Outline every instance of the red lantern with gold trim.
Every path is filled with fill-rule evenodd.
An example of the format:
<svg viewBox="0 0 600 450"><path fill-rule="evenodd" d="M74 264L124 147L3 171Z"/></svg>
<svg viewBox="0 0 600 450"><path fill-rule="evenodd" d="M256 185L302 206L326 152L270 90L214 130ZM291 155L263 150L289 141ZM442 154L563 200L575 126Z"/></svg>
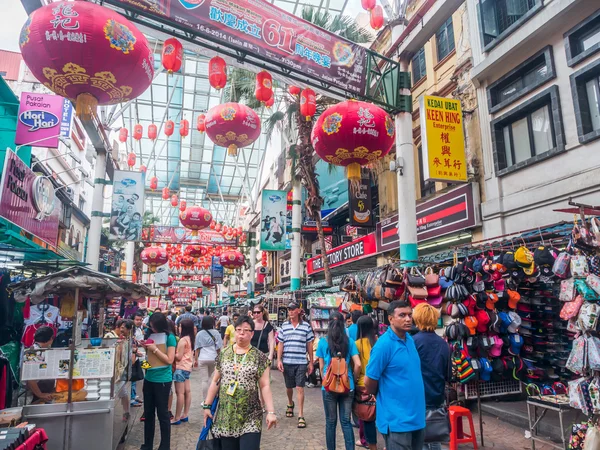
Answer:
<svg viewBox="0 0 600 450"><path fill-rule="evenodd" d="M191 245L186 247L186 249L185 253L189 256L193 257L194 258L201 258L207 254L207 250L205 247L197 245Z"/></svg>
<svg viewBox="0 0 600 450"><path fill-rule="evenodd" d="M209 82L212 87L217 90L221 89L226 86L227 80L227 68L225 60L218 56L214 56L209 62Z"/></svg>
<svg viewBox="0 0 600 450"><path fill-rule="evenodd" d="M384 20L383 9L381 5L376 5L370 12L370 25L374 30L378 30L382 28L384 24Z"/></svg>
<svg viewBox="0 0 600 450"><path fill-rule="evenodd" d="M128 137L128 129L124 127L120 129L119 134L119 140L121 143L125 143L127 141Z"/></svg>
<svg viewBox="0 0 600 450"><path fill-rule="evenodd" d="M187 137L189 133L189 122L187 119L183 119L180 123L180 126L179 131L181 136L183 137Z"/></svg>
<svg viewBox="0 0 600 450"><path fill-rule="evenodd" d="M183 58L183 47L181 43L175 38L170 38L164 41L162 52L162 64L165 69L170 74L172 74L179 71L181 67Z"/></svg>
<svg viewBox="0 0 600 450"><path fill-rule="evenodd" d="M165 186L162 190L162 199L164 200L168 200L170 196L170 192L169 188Z"/></svg>
<svg viewBox="0 0 600 450"><path fill-rule="evenodd" d="M154 124L152 124L148 126L148 138L153 141L157 138L157 126Z"/></svg>
<svg viewBox="0 0 600 450"><path fill-rule="evenodd" d="M308 88L303 90L302 91L300 97L300 111L302 115L306 118L306 121L310 121L316 112L316 94L312 89Z"/></svg>
<svg viewBox="0 0 600 450"><path fill-rule="evenodd" d="M263 70L256 75L256 79L255 96L258 101L265 103L270 100L273 96L273 88L272 77L270 73Z"/></svg>
<svg viewBox="0 0 600 450"><path fill-rule="evenodd" d="M220 257L220 262L223 267L233 270L244 266L245 259L243 254L237 250L229 250L222 253Z"/></svg>
<svg viewBox="0 0 600 450"><path fill-rule="evenodd" d="M171 197L171 206L173 207L177 207L179 202L178 197L176 194L173 194Z"/></svg>
<svg viewBox="0 0 600 450"><path fill-rule="evenodd" d="M154 176L150 178L150 182L149 185L151 190L156 190L158 186L158 178L155 176Z"/></svg>
<svg viewBox="0 0 600 450"><path fill-rule="evenodd" d="M187 204L186 200L181 200L179 204L179 207L180 211L185 211L187 206Z"/></svg>
<svg viewBox="0 0 600 450"><path fill-rule="evenodd" d="M206 276L202 278L202 284L204 287L211 288L215 286L211 283L211 278L210 276Z"/></svg>
<svg viewBox="0 0 600 450"><path fill-rule="evenodd" d="M175 126L173 121L171 120L167 120L165 123L165 134L166 136L170 136L173 134Z"/></svg>
<svg viewBox="0 0 600 450"><path fill-rule="evenodd" d="M209 138L217 145L227 148L229 156L237 156L238 149L250 145L260 136L261 128L260 118L255 111L245 105L236 103L225 103L214 107L209 110L206 116L206 132Z"/></svg>
<svg viewBox="0 0 600 450"><path fill-rule="evenodd" d="M148 168L144 165L141 165L139 169L140 172L142 173L146 173L147 169Z"/></svg>
<svg viewBox="0 0 600 450"><path fill-rule="evenodd" d="M311 140L316 153L325 161L335 165L347 167L350 181L356 183L360 182L361 174L360 166L372 163L388 154L394 142L395 130L394 121L383 109L370 103L352 100L348 100L332 106L323 112L317 121L312 131Z"/></svg>
<svg viewBox="0 0 600 450"><path fill-rule="evenodd" d="M274 106L274 102L275 100L273 95L266 103L265 101L265 106L268 108L272 108L273 104Z"/></svg>
<svg viewBox="0 0 600 450"><path fill-rule="evenodd" d="M376 5L376 0L361 0L361 4L362 8L368 11L371 11Z"/></svg>
<svg viewBox="0 0 600 450"><path fill-rule="evenodd" d="M160 246L152 246L144 249L141 253L141 259L149 268L151 272L154 272L157 267L167 263L168 261L168 255L166 249Z"/></svg>
<svg viewBox="0 0 600 450"><path fill-rule="evenodd" d="M209 226L212 219L212 214L206 209L199 206L191 206L180 212L179 217L182 224L185 228L192 230L192 235L197 236L197 231L205 228Z"/></svg>
<svg viewBox="0 0 600 450"><path fill-rule="evenodd" d="M134 127L133 138L138 141L142 139L143 135L143 126L140 124L136 124Z"/></svg>
<svg viewBox="0 0 600 450"><path fill-rule="evenodd" d="M132 152L128 154L127 163L130 169L134 167L136 162L136 154Z"/></svg>
<svg viewBox="0 0 600 450"><path fill-rule="evenodd" d="M150 85L154 77L153 52L146 38L133 23L115 11L89 2L58 1L39 8L31 13L21 30L19 41L22 57L34 76L51 91L75 103L77 116L88 121L95 113L97 105L124 103L141 95Z"/></svg>
<svg viewBox="0 0 600 450"><path fill-rule="evenodd" d="M202 133L206 132L205 116L206 118L205 114L199 114L197 118L197 130Z"/></svg>
<svg viewBox="0 0 600 450"><path fill-rule="evenodd" d="M292 85L288 87L288 91L291 95L296 96L300 94L301 92L301 88L297 86L293 85Z"/></svg>

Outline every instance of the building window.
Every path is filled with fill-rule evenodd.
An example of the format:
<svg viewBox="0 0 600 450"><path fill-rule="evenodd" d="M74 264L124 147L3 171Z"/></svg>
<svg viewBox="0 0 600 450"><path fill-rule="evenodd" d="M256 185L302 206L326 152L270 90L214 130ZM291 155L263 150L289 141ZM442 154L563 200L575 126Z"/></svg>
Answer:
<svg viewBox="0 0 600 450"><path fill-rule="evenodd" d="M556 77L552 52L552 48L548 46L490 85L487 89L489 112L493 113L503 108L552 79Z"/></svg>
<svg viewBox="0 0 600 450"><path fill-rule="evenodd" d="M418 148L419 178L420 184L420 198L423 198L435 193L436 192L435 183L434 181L425 181L424 176L424 164L422 148L420 145Z"/></svg>
<svg viewBox="0 0 600 450"><path fill-rule="evenodd" d="M455 45L453 27L452 17L449 17L447 21L443 24L436 34L437 52L437 59L439 63L442 60L455 49Z"/></svg>
<svg viewBox="0 0 600 450"><path fill-rule="evenodd" d="M81 235L79 229L76 234L75 245L75 250L79 251L79 245L81 241Z"/></svg>
<svg viewBox="0 0 600 450"><path fill-rule="evenodd" d="M583 60L600 51L600 10L564 34L568 66L572 67Z"/></svg>
<svg viewBox="0 0 600 450"><path fill-rule="evenodd" d="M479 6L480 22L480 26L483 37L484 51L488 50L499 42L516 28L526 21L541 4L540 0L481 0Z"/></svg>
<svg viewBox="0 0 600 450"><path fill-rule="evenodd" d="M414 56L412 59L412 67L413 83L416 83L426 76L426 67L424 47L422 47Z"/></svg>
<svg viewBox="0 0 600 450"><path fill-rule="evenodd" d="M84 211L85 207L85 200L84 198L80 196L79 199L78 205L80 210L83 211Z"/></svg>
<svg viewBox="0 0 600 450"><path fill-rule="evenodd" d="M579 142L584 144L594 140L600 138L600 60L597 60L570 76L571 85L574 102L577 127Z"/></svg>
<svg viewBox="0 0 600 450"><path fill-rule="evenodd" d="M497 174L500 176L550 157L564 150L564 135L557 86L552 86L506 114L493 121L491 125L493 137L494 160Z"/></svg>

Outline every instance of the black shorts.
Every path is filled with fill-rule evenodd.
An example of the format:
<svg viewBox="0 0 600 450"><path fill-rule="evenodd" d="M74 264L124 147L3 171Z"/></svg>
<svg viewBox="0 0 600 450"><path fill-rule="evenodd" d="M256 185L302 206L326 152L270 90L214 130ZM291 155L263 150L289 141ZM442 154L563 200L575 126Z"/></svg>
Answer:
<svg viewBox="0 0 600 450"><path fill-rule="evenodd" d="M283 371L286 388L305 387L307 370L307 364L284 364L284 371Z"/></svg>

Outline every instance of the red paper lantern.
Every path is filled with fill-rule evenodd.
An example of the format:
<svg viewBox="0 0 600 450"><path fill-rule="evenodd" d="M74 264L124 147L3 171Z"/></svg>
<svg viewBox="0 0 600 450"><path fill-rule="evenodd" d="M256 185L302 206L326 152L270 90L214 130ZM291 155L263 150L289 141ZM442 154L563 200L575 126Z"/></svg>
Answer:
<svg viewBox="0 0 600 450"><path fill-rule="evenodd" d="M162 247L158 246L152 246L144 249L141 253L141 260L149 267L151 272L155 271L156 267L166 264L168 261L168 255L166 249Z"/></svg>
<svg viewBox="0 0 600 450"><path fill-rule="evenodd" d="M180 126L179 131L181 136L183 137L187 137L189 133L189 122L187 119L183 119L180 123Z"/></svg>
<svg viewBox="0 0 600 450"><path fill-rule="evenodd" d="M185 211L186 209L187 204L186 200L181 200L179 206L180 211Z"/></svg>
<svg viewBox="0 0 600 450"><path fill-rule="evenodd" d="M376 5L376 0L361 0L361 4L362 8L368 11L371 11Z"/></svg>
<svg viewBox="0 0 600 450"><path fill-rule="evenodd" d="M288 91L291 95L296 96L300 94L301 92L301 88L297 86L293 85L292 85L288 87Z"/></svg>
<svg viewBox="0 0 600 450"><path fill-rule="evenodd" d="M174 126L174 122L171 120L167 120L165 123L165 134L166 136L170 136L173 134L175 125Z"/></svg>
<svg viewBox="0 0 600 450"><path fill-rule="evenodd" d="M168 279L166 283L157 283L161 286L164 287L168 287L172 285L174 281L172 277L168 277Z"/></svg>
<svg viewBox="0 0 600 450"><path fill-rule="evenodd" d="M123 127L123 128L120 129L119 134L119 141L123 143L124 143L127 141L128 137L128 129Z"/></svg>
<svg viewBox="0 0 600 450"><path fill-rule="evenodd" d="M77 117L89 120L94 115L97 105L124 103L141 95L150 85L154 76L153 52L144 36L133 23L113 10L88 2L59 1L38 8L29 16L21 31L19 41L22 57L34 76L53 92L75 102Z"/></svg>
<svg viewBox="0 0 600 450"><path fill-rule="evenodd" d="M222 228L222 224L221 223L217 223L215 226L214 230L219 233L220 233Z"/></svg>
<svg viewBox="0 0 600 450"><path fill-rule="evenodd" d="M205 247L197 245L191 245L186 247L186 251L187 255L192 257L193 258L199 258L203 257L207 254L207 250Z"/></svg>
<svg viewBox="0 0 600 450"><path fill-rule="evenodd" d="M265 102L265 106L268 108L271 108L274 104L274 102L275 100L273 95L269 100Z"/></svg>
<svg viewBox="0 0 600 450"><path fill-rule="evenodd" d="M258 101L265 103L273 97L273 90L272 77L270 73L263 70L256 75L256 81L255 96Z"/></svg>
<svg viewBox="0 0 600 450"><path fill-rule="evenodd" d="M211 280L210 276L206 276L202 278L202 285L208 288L212 288L214 286L211 282Z"/></svg>
<svg viewBox="0 0 600 450"><path fill-rule="evenodd" d="M236 103L225 103L214 107L209 110L206 117L206 132L209 138L217 145L227 148L229 156L237 156L237 149L250 145L260 136L261 128L260 118L255 111L245 105Z"/></svg>
<svg viewBox="0 0 600 450"><path fill-rule="evenodd" d="M141 165L139 169L141 173L146 173L147 169L148 168L144 165Z"/></svg>
<svg viewBox="0 0 600 450"><path fill-rule="evenodd" d="M376 5L370 12L370 23L371 27L375 30L379 30L383 27L384 23L383 9L381 5Z"/></svg>
<svg viewBox="0 0 600 450"><path fill-rule="evenodd" d="M214 56L209 62L209 83L214 89L219 90L226 86L227 79L227 69L225 60L218 56Z"/></svg>
<svg viewBox="0 0 600 450"><path fill-rule="evenodd" d="M202 133L206 132L205 116L206 118L205 114L199 114L197 118L197 130Z"/></svg>
<svg viewBox="0 0 600 450"><path fill-rule="evenodd" d="M169 188L165 186L162 190L162 199L164 200L168 200L170 196L170 192Z"/></svg>
<svg viewBox="0 0 600 450"><path fill-rule="evenodd" d="M173 296L175 295L175 289L171 288L169 289L168 290L168 295L172 297Z"/></svg>
<svg viewBox="0 0 600 450"><path fill-rule="evenodd" d="M152 124L148 126L148 138L153 141L156 139L157 135L157 126L154 124Z"/></svg>
<svg viewBox="0 0 600 450"><path fill-rule="evenodd" d="M141 140L141 139L143 135L143 126L140 124L136 124L134 127L133 138L138 141Z"/></svg>
<svg viewBox="0 0 600 450"><path fill-rule="evenodd" d="M312 89L308 88L303 90L302 90L300 98L300 111L302 115L306 117L306 121L310 121L316 112L316 94Z"/></svg>
<svg viewBox="0 0 600 450"><path fill-rule="evenodd" d="M192 230L192 235L197 235L197 231L204 228L208 227L212 219L212 214L206 209L199 206L190 206L184 211L180 212L179 217L182 224L185 228Z"/></svg>
<svg viewBox="0 0 600 450"><path fill-rule="evenodd" d="M135 166L136 160L136 154L132 152L133 153L129 153L127 161L127 163L130 168L130 169Z"/></svg>
<svg viewBox="0 0 600 450"><path fill-rule="evenodd" d="M394 142L395 129L393 120L384 110L370 103L359 101L349 100L334 105L323 112L317 121L312 131L311 140L316 153L325 161L335 165L348 167L348 178L353 182L359 182L361 176L360 167L373 162L388 154Z"/></svg>
<svg viewBox="0 0 600 450"><path fill-rule="evenodd" d="M229 250L222 253L220 257L220 262L222 266L228 269L236 269L244 266L244 260L245 262L244 256L240 251L236 250Z"/></svg>
<svg viewBox="0 0 600 450"><path fill-rule="evenodd" d="M155 176L154 176L150 178L150 189L154 191L155 190L157 189L158 183L158 178Z"/></svg>
<svg viewBox="0 0 600 450"><path fill-rule="evenodd" d="M171 74L180 70L182 64L183 56L183 46L176 38L170 38L165 41L163 45L162 56L162 62L163 66L168 73Z"/></svg>
<svg viewBox="0 0 600 450"><path fill-rule="evenodd" d="M177 207L178 203L179 203L178 198L176 194L173 194L171 197L171 206L173 207Z"/></svg>

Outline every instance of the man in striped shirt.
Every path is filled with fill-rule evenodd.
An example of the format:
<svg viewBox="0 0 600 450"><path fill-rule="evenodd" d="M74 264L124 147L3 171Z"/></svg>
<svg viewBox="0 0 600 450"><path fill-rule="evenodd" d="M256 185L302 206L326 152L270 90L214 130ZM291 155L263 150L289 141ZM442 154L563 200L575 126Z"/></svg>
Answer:
<svg viewBox="0 0 600 450"><path fill-rule="evenodd" d="M299 412L298 421L298 428L306 428L306 422L303 415L304 403L304 389L307 373L311 374L314 368L313 361L313 349L314 333L309 323L301 319L301 311L297 303L293 302L288 305L288 314L289 320L282 325L277 337L278 341L278 369L283 373L287 390L288 402L286 413L286 417L293 417L294 404L293 399L293 391L296 387Z"/></svg>

